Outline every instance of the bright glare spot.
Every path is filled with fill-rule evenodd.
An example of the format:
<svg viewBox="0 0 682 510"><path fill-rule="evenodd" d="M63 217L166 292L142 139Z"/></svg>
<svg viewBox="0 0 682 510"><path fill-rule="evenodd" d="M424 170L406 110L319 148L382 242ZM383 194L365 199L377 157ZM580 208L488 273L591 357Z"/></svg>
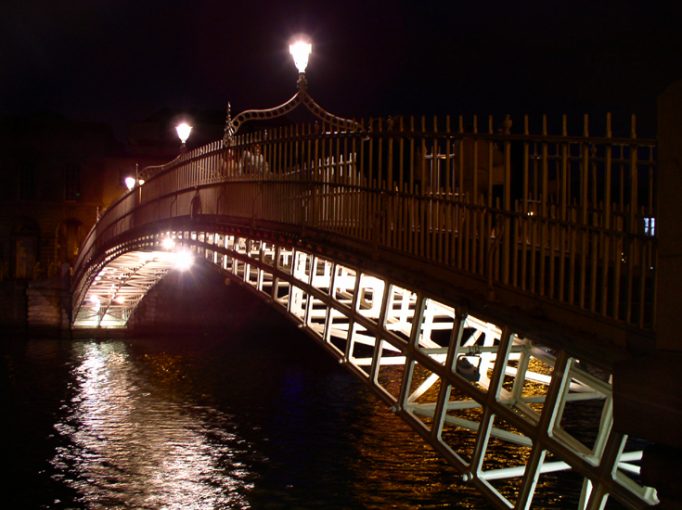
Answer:
<svg viewBox="0 0 682 510"><path fill-rule="evenodd" d="M175 254L175 268L180 271L185 271L189 269L193 265L194 259L193 255L189 251L183 250Z"/></svg>
<svg viewBox="0 0 682 510"><path fill-rule="evenodd" d="M129 189L127 190L132 190L135 185L136 180L135 179L135 178L131 176L127 176L124 181L126 186Z"/></svg>
<svg viewBox="0 0 682 510"><path fill-rule="evenodd" d="M114 301L118 304L123 304L125 301L125 297L121 295L114 297Z"/></svg>
<svg viewBox="0 0 682 510"><path fill-rule="evenodd" d="M175 245L175 241L171 238L170 237L166 237L161 241L161 245L163 249L167 250L171 250L173 249Z"/></svg>
<svg viewBox="0 0 682 510"><path fill-rule="evenodd" d="M176 131L178 136L183 144L187 141L191 132L192 128L187 122L183 122L176 126Z"/></svg>
<svg viewBox="0 0 682 510"><path fill-rule="evenodd" d="M98 296L96 295L91 295L89 298L90 303L92 303L95 310L95 311L99 311L99 310L101 306L101 302Z"/></svg>
<svg viewBox="0 0 682 510"><path fill-rule="evenodd" d="M138 181L138 185L141 186L145 183L145 180L143 179L139 179Z"/></svg>
<svg viewBox="0 0 682 510"><path fill-rule="evenodd" d="M300 73L304 73L307 66L310 53L311 53L312 47L311 43L299 40L289 46L289 50L294 60L295 65L299 72Z"/></svg>

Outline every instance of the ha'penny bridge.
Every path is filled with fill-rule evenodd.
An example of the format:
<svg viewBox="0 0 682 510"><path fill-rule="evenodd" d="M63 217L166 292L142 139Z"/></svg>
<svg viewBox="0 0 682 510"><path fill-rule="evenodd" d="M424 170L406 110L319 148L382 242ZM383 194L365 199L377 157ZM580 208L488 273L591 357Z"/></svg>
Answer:
<svg viewBox="0 0 682 510"><path fill-rule="evenodd" d="M557 472L572 472L565 481L577 495L578 508L601 509L609 499L627 508L645 508L658 502L656 489L647 485L641 474L643 441L614 419L620 406L613 375L618 364L660 349L657 333L659 260L657 198L659 162L657 141L638 138L634 118L624 127L607 116L596 133L587 115L579 119L462 117L399 117L353 121L329 115L311 99L301 71L297 95L279 107L228 116L225 139L184 153L166 165L143 170L143 180L108 208L85 239L74 271L73 328L123 328L146 292L176 264L190 258L210 264L287 315L343 365L372 387L373 391L498 508L531 508L536 489ZM301 104L316 116L316 122L240 132L241 124L280 117Z"/></svg>

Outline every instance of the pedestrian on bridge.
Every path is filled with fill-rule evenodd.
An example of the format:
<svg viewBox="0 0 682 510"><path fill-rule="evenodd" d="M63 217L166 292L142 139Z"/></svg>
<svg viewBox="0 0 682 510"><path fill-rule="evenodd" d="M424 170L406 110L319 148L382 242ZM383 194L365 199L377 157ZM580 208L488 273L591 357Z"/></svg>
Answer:
<svg viewBox="0 0 682 510"><path fill-rule="evenodd" d="M268 165L264 158L261 145L260 143L256 142L244 151L242 158L242 166L244 174L257 174L266 173L268 170Z"/></svg>

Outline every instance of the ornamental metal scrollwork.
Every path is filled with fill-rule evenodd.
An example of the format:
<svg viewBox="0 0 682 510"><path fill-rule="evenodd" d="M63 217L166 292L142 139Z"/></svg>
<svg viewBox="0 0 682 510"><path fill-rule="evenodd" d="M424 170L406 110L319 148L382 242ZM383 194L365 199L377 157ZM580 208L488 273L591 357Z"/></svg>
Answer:
<svg viewBox="0 0 682 510"><path fill-rule="evenodd" d="M354 120L334 115L323 108L308 94L306 76L301 72L297 82L298 92L285 102L275 107L266 109L251 109L243 111L232 119L231 112L231 106L228 102L223 142L224 146L228 146L234 143L233 139L240 127L246 122L262 120L269 120L286 115L301 105L305 106L314 116L339 130L355 131L361 126Z"/></svg>

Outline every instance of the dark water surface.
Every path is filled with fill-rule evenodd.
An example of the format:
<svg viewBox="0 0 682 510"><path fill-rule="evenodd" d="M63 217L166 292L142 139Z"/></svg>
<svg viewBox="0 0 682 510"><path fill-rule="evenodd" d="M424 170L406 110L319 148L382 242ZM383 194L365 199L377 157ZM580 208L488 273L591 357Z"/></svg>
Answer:
<svg viewBox="0 0 682 510"><path fill-rule="evenodd" d="M237 330L155 338L79 340L4 339L2 346L3 459L10 470L4 478L3 508L138 508L142 509L295 508L489 508L473 488L458 483L456 473L364 387L312 341L285 322L252 325Z"/></svg>

